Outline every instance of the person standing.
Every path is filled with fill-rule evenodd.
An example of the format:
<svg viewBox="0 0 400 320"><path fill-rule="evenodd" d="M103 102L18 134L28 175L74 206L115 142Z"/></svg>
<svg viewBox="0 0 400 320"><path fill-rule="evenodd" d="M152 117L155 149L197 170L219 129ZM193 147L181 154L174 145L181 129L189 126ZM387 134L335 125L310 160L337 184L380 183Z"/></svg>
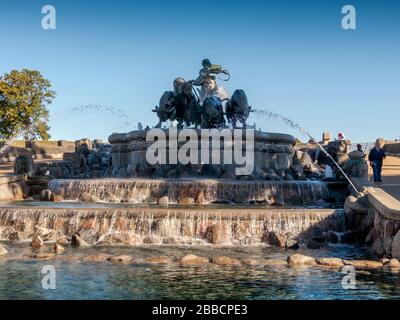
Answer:
<svg viewBox="0 0 400 320"><path fill-rule="evenodd" d="M382 178L381 174L382 172L383 160L386 159L386 155L384 150L383 149L384 144L383 139L377 139L375 145L375 147L371 149L368 159L373 170L374 182L382 182Z"/></svg>

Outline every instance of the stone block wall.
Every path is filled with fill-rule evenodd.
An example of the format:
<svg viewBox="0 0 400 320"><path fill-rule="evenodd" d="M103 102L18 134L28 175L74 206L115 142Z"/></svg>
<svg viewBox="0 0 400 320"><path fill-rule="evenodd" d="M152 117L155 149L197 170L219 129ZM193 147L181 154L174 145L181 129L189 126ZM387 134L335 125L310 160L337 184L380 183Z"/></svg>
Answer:
<svg viewBox="0 0 400 320"><path fill-rule="evenodd" d="M28 194L30 190L29 189L25 182L25 175L8 175L6 176L0 176L0 201L6 201L23 200Z"/></svg>
<svg viewBox="0 0 400 320"><path fill-rule="evenodd" d="M384 147L385 152L389 155L391 155L400 156L400 142L386 142L385 146Z"/></svg>
<svg viewBox="0 0 400 320"><path fill-rule="evenodd" d="M371 250L379 256L400 259L400 202L390 196L381 189L376 188L368 194L368 201L370 206L369 213L369 220L374 222L366 239L366 242L371 244Z"/></svg>
<svg viewBox="0 0 400 320"><path fill-rule="evenodd" d="M23 155L29 157L36 160L47 159L63 159L64 155L66 154L75 152L75 143L68 141L13 141L7 151L0 155L0 163L12 162L16 160L19 155ZM5 142L0 142L0 148L4 143Z"/></svg>
<svg viewBox="0 0 400 320"><path fill-rule="evenodd" d="M344 205L346 222L346 228L357 233L357 244L368 244L370 252L379 257L400 259L400 202L379 188L369 188L364 190L364 193L360 193L355 196L351 196L347 197Z"/></svg>
<svg viewBox="0 0 400 320"><path fill-rule="evenodd" d="M358 236L358 244L367 244L371 252L379 257L400 259L400 202L395 199L379 188L370 188L355 196L350 196L346 199L345 204L346 227L351 230L356 232Z"/></svg>

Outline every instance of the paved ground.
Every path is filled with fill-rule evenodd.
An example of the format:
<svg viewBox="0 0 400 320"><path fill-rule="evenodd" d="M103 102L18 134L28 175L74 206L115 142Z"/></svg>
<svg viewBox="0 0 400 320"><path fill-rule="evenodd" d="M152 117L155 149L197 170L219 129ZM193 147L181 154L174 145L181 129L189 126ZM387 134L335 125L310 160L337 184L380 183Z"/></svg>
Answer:
<svg viewBox="0 0 400 320"><path fill-rule="evenodd" d="M368 179L352 178L360 186L367 186L377 187L382 189L389 194L395 198L400 201L400 157L388 157L384 162L383 171L382 175L383 181L382 183L374 183L373 178L372 168L369 168L369 174Z"/></svg>
<svg viewBox="0 0 400 320"><path fill-rule="evenodd" d="M386 161L384 161L383 174L383 183L379 184L378 186L397 199L400 200L400 157L387 157ZM371 169L370 179L374 180L372 176L372 171Z"/></svg>

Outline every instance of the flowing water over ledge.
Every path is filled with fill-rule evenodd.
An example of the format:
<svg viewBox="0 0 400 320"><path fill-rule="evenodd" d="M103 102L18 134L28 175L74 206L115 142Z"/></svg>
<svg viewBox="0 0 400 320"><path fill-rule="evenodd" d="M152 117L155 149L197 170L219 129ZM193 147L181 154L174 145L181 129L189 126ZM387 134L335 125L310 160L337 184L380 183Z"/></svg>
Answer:
<svg viewBox="0 0 400 320"><path fill-rule="evenodd" d="M167 196L170 202L175 203L180 199L186 197L196 199L201 195L205 203L224 202L241 203L252 201L263 201L269 203L278 203L284 205L304 205L311 204L329 197L329 191L326 183L319 181L274 181L198 180L194 179L180 180L123 179L116 179L60 180L56 179L49 181L49 189L66 199L93 202L102 201L111 202L156 203L159 198Z"/></svg>
<svg viewBox="0 0 400 320"><path fill-rule="evenodd" d="M0 206L0 239L29 240L38 228L46 228L49 239L54 240L65 236L70 237L77 231L84 240L93 245L117 244L128 245L136 245L144 243L158 244L163 243L188 244L194 245L211 243L216 244L257 245L265 242L270 232L274 232L301 241L320 235L329 230L344 231L344 213L342 209L309 209L305 208L283 209L269 209L265 207L253 207L202 206L182 207L136 206L118 207L101 206L96 208L85 205L75 204L75 207L37 207L22 206L18 204L5 204Z"/></svg>
<svg viewBox="0 0 400 320"><path fill-rule="evenodd" d="M83 238L95 246L87 248L73 248L65 245L66 252L44 261L25 257L34 251L27 242L4 242L9 254L0 257L0 299L377 299L400 298L397 288L400 284L398 274L387 271L356 271L356 290L343 290L341 283L344 275L337 269L278 266L219 266L211 263L196 267L182 266L174 262L164 265L154 265L138 262L150 257L167 256L176 259L190 253L205 257L226 256L242 259L285 259L294 252L319 257L339 257L345 259L364 259L370 257L366 249L347 245L324 245L320 250L310 250L301 244L298 251L278 249L261 242L266 233L275 230L306 238L329 229L340 231L344 228L343 210L337 209L283 208L279 209L268 209L264 206L227 206L215 205L182 207L178 206L163 207L152 205L141 205L105 203L81 203L71 202L51 203L18 202L0 204L0 231L2 235L12 233L21 240L28 239L38 227L45 228L48 241L40 252L51 252L52 241L62 236L69 236L78 231ZM124 254L133 257L133 262L128 264L116 264L109 262L86 262L83 257L102 253L115 256ZM55 266L56 274L56 290L43 290L41 284L43 278L42 269L45 265ZM215 232L215 225L219 225L225 244L210 244L209 232ZM122 242L109 245L106 240L111 238L133 241L128 245ZM176 239L179 244L166 244L163 239ZM145 237L155 240L152 244L144 244Z"/></svg>
<svg viewBox="0 0 400 320"><path fill-rule="evenodd" d="M30 252L28 245L8 245L10 253L9 258L0 257L0 299L182 299L399 299L398 288L400 284L398 273L375 271L356 271L356 290L344 290L340 284L344 275L338 270L322 268L264 267L224 267L211 264L200 267L184 267L176 264L162 265L131 264L121 265L108 262L97 263L78 261L79 256L102 253L117 255L126 254L139 258L162 255L181 257L188 253L211 257L219 255L226 255L239 258L264 258L285 259L289 252L266 247L185 247L163 246L143 246L132 248L102 248L79 250L69 248L65 254L48 261L26 260L18 258L25 252ZM330 246L317 251L298 250L299 253L323 256L338 256L348 259L361 259L367 256L365 249L348 246ZM42 267L50 264L56 268L56 290L44 290L40 284L43 278Z"/></svg>

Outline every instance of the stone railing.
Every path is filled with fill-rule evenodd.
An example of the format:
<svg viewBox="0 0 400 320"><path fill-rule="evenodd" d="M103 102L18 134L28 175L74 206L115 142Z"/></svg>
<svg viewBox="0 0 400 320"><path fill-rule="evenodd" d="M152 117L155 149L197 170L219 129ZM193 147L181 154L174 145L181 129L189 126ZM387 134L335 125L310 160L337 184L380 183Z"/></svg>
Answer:
<svg viewBox="0 0 400 320"><path fill-rule="evenodd" d="M6 151L0 154L0 163L4 163L11 162L15 161L18 156L22 155L30 157L36 160L49 159L63 159L64 155L72 153L75 151L75 142L61 140L57 141L23 141L19 140L17 141L13 141ZM0 147L4 145L4 141L0 141Z"/></svg>
<svg viewBox="0 0 400 320"><path fill-rule="evenodd" d="M387 142L384 147L384 149L387 155L389 156L400 157L400 142L396 141L397 142Z"/></svg>
<svg viewBox="0 0 400 320"><path fill-rule="evenodd" d="M387 155L392 156L400 156L400 141L386 141L384 148L385 151ZM352 151L357 150L357 144L361 144L363 152L367 154L369 153L371 149L375 146L375 142L364 142L360 143L352 143L349 148L349 151Z"/></svg>
<svg viewBox="0 0 400 320"><path fill-rule="evenodd" d="M378 256L388 258L400 258L400 202L387 193L382 189L373 187L368 180L360 178L352 178L352 180L360 192L355 196L348 196L345 202L346 226L349 229L358 233L360 243L364 243L370 246L370 251Z"/></svg>
<svg viewBox="0 0 400 320"><path fill-rule="evenodd" d="M371 248L373 252L380 256L398 258L400 258L400 202L379 188L371 188L367 196L370 208L368 213L373 221L373 226L365 241L372 243Z"/></svg>

